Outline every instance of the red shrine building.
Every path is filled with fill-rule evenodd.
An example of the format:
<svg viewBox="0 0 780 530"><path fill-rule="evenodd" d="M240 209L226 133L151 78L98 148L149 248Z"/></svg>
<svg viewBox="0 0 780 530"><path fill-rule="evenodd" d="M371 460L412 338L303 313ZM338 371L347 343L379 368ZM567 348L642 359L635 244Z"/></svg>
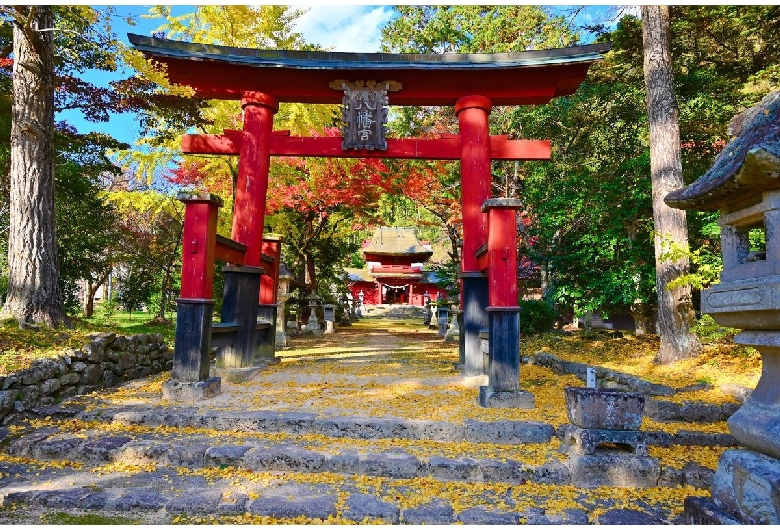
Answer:
<svg viewBox="0 0 780 530"><path fill-rule="evenodd" d="M372 238L364 241L362 250L367 264L364 269L346 268L349 279L349 287L354 299L362 299L364 304L370 305L387 304L407 304L419 306L425 305L426 295L432 300L436 300L439 294L446 298L446 291L435 284L435 276L433 272L423 270L425 262L433 255L431 246L418 240L412 228L378 227Z"/></svg>

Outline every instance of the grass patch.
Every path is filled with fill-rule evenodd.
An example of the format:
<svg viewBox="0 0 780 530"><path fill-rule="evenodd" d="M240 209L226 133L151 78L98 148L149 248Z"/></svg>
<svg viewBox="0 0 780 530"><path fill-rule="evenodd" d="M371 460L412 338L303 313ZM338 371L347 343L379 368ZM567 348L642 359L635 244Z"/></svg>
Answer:
<svg viewBox="0 0 780 530"><path fill-rule="evenodd" d="M679 388L705 382L714 386L711 390L692 393L688 392L679 394L669 399L676 400L703 400L717 403L734 400L719 389L723 384L735 384L754 389L761 374L761 356L756 350L735 345L728 341L718 340L704 343L701 356L665 365L657 364L653 362L660 345L660 339L656 335L636 336L627 332L621 337L614 337L605 332L584 333L575 332L570 334L550 333L528 336L521 339L522 355L530 355L540 351L550 353L561 359L588 364L635 375L651 382Z"/></svg>
<svg viewBox="0 0 780 530"><path fill-rule="evenodd" d="M63 327L53 328L43 325L35 329L19 329L17 322L12 320L0 323L0 375L5 375L29 367L33 360L41 358L51 358L69 348L80 348L89 341L87 335L97 332L111 332L121 335L146 334L161 333L169 346L173 347L175 335L175 320L164 322L154 321L149 313L130 313L116 312L108 316L96 310L95 316L88 319L72 317L73 329L68 329Z"/></svg>

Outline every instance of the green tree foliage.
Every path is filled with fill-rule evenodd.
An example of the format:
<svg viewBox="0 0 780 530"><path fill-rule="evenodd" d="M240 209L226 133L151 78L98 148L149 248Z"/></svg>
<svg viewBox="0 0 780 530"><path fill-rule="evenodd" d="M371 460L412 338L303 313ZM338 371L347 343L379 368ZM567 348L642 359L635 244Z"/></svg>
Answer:
<svg viewBox="0 0 780 530"><path fill-rule="evenodd" d="M155 320L166 321L165 313L172 309L175 296L179 292L181 268L181 241L183 230L183 206L180 202L155 190L127 191L108 192L107 197L119 213L121 236L119 242L119 277L131 279L128 288L134 292L119 296L121 301L136 310L143 302L156 312ZM149 290L149 284L155 285L152 294L147 297L142 296Z"/></svg>
<svg viewBox="0 0 780 530"><path fill-rule="evenodd" d="M521 309L520 316L520 329L522 334L530 334L543 333L551 330L555 321L555 312L552 306L542 300L520 300L519 305Z"/></svg>
<svg viewBox="0 0 780 530"><path fill-rule="evenodd" d="M527 233L537 241L528 252L547 274L549 296L565 309L609 311L628 308L634 301L655 305L647 120L644 109L641 21L632 16L624 16L615 30L600 39L614 43L605 60L591 67L588 79L573 96L555 99L548 105L531 109L515 109L508 114L509 132L553 140L553 156L550 162L523 164L524 197L533 221ZM679 106L684 181L690 183L704 173L727 138L727 125L732 116L765 94L772 85L773 65L778 64L777 43L761 36L777 32L778 16L775 6L686 6L671 8L676 91ZM689 214L691 258L695 269L683 279L698 287L716 280L719 264L719 232L712 213Z"/></svg>
<svg viewBox="0 0 780 530"><path fill-rule="evenodd" d="M486 6L465 5L461 6L397 6L398 15L382 31L382 51L401 53L496 53L568 46L577 43L577 36L569 30L566 20L561 16L552 16L541 6ZM409 182L423 181L425 193L408 195L419 205L435 217L449 240L451 264L442 264L439 272L449 285L460 261L459 242L462 238L462 223L460 209L460 173L458 163L404 162L396 171L396 175L403 171L410 175ZM438 134L458 132L457 120L451 108L429 107L403 107L394 111L390 128L394 135L432 137ZM505 109L497 108L491 114L493 132L505 134L508 121ZM515 165L494 163L494 174L515 175ZM524 132L517 137L530 137ZM506 196L515 196L506 189Z"/></svg>

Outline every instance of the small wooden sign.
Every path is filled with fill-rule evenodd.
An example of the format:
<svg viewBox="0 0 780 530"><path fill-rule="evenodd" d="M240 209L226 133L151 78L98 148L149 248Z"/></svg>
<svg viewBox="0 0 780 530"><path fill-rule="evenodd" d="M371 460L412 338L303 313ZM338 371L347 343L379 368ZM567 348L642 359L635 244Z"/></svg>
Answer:
<svg viewBox="0 0 780 530"><path fill-rule="evenodd" d="M401 84L393 81L385 81L381 82L360 80L355 82L337 80L330 83L331 88L344 91L342 102L343 135L342 150L350 149L387 150L387 117L389 100L386 92L401 89Z"/></svg>

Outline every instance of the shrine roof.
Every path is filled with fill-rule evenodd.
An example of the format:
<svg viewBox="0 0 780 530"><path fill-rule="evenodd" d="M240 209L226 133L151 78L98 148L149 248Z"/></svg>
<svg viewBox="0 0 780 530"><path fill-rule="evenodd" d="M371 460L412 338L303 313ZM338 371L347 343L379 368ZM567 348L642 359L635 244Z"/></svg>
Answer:
<svg viewBox="0 0 780 530"><path fill-rule="evenodd" d="M546 103L553 97L572 94L584 79L590 64L602 58L601 54L612 48L609 43L554 49L492 54L415 54L327 52L251 49L192 43L128 34L128 39L135 48L158 61L166 64L169 78L173 82L193 87L198 97L214 99L240 99L245 91L258 91L273 95L281 102L324 103L340 103L343 93L328 86L331 81L369 79L377 81L392 80L402 84L401 90L389 93L390 105L452 105L461 97L477 94L491 98L494 105L512 105Z"/></svg>
<svg viewBox="0 0 780 530"><path fill-rule="evenodd" d="M692 184L668 194L664 200L670 206L681 209L710 210L729 210L737 204L760 201L763 192L780 189L780 92L772 92L756 106L735 117L730 125L731 132L735 135L718 155L710 169Z"/></svg>
<svg viewBox="0 0 780 530"><path fill-rule="evenodd" d="M422 245L417 238L412 228L386 227L378 227L375 232L369 245L362 249L364 255L407 256L412 256L418 258L422 261L429 259L433 254L432 250Z"/></svg>

